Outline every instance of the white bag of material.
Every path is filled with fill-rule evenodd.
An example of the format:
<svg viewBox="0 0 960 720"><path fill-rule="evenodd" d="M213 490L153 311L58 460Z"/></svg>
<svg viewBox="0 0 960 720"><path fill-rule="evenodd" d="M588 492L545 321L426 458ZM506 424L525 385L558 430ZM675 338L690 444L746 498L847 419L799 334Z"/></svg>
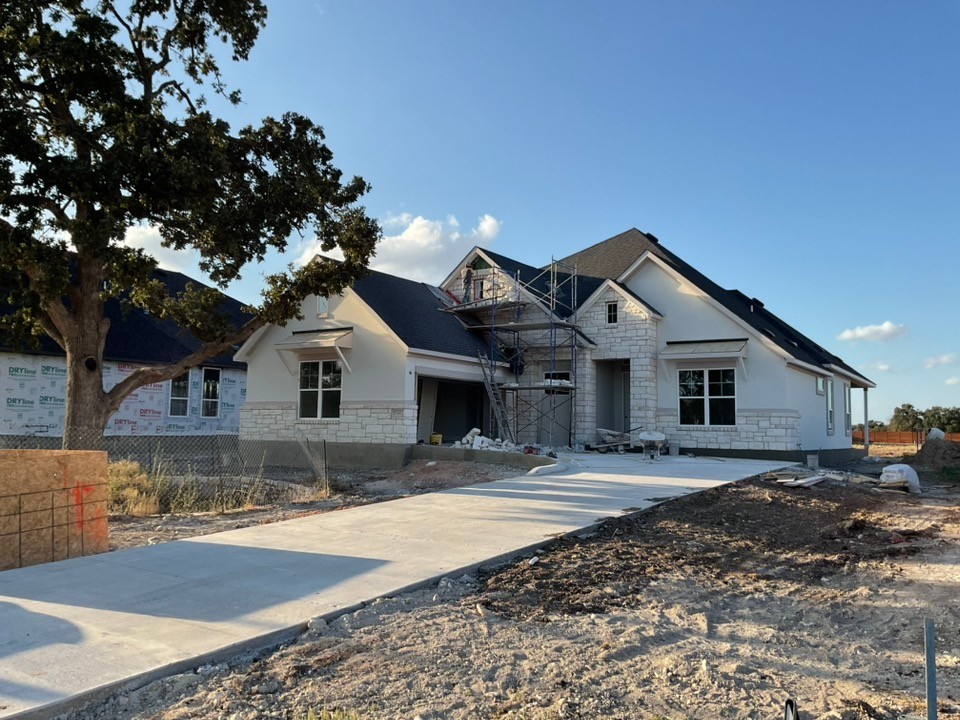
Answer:
<svg viewBox="0 0 960 720"><path fill-rule="evenodd" d="M932 428L928 433L926 437L927 440L945 440L945 433L941 429L937 428Z"/></svg>
<svg viewBox="0 0 960 720"><path fill-rule="evenodd" d="M880 487L889 486L903 486L905 483L910 493L915 494L921 494L919 479L916 471L908 465L904 464L896 464L887 466L883 469L880 480Z"/></svg>

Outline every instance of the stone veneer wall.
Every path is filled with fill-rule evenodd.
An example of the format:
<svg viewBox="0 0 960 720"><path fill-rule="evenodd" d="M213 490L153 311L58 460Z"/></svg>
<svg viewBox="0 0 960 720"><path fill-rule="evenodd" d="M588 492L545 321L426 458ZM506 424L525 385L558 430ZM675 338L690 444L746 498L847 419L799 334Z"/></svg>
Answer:
<svg viewBox="0 0 960 720"><path fill-rule="evenodd" d="M657 397L657 321L647 315L634 304L625 300L618 292L608 288L579 320L581 331L599 346L594 350L585 349L579 354L577 385L577 409L575 442L593 444L597 442L596 429L597 385L595 360L630 359L631 428L642 426L646 429L655 429ZM618 306L618 321L615 325L606 323L607 303L615 301Z"/></svg>
<svg viewBox="0 0 960 720"><path fill-rule="evenodd" d="M107 452L98 451L21 450L0 450L0 571L104 552L109 550L108 511Z"/></svg>
<svg viewBox="0 0 960 720"><path fill-rule="evenodd" d="M254 438L262 440L289 440L304 439L359 443L394 443L411 444L417 442L417 406L415 402L393 401L369 402L352 402L346 401L341 404L341 416L336 419L297 419L296 414L296 403L284 402L248 402L241 409L240 434L242 438Z"/></svg>
<svg viewBox="0 0 960 720"><path fill-rule="evenodd" d="M797 411L782 409L737 409L737 425L732 427L714 426L683 427L679 425L678 409L660 408L657 413L657 428L666 434L671 445L679 442L683 449L754 450L796 452L800 450L800 415Z"/></svg>

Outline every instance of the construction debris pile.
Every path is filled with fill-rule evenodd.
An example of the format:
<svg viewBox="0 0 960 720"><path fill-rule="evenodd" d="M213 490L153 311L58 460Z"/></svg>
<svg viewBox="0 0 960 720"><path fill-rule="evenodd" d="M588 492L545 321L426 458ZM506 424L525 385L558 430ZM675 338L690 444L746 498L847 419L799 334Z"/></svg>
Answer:
<svg viewBox="0 0 960 720"><path fill-rule="evenodd" d="M795 487L810 488L827 480L866 485L875 485L880 491L902 491L914 494L921 494L919 478L917 472L908 465L896 464L885 467L879 478L841 471L817 472L805 467L790 468L786 470L766 473L762 477L785 487Z"/></svg>
<svg viewBox="0 0 960 720"><path fill-rule="evenodd" d="M478 428L473 428L460 440L453 443L452 447L465 448L503 452L515 452L527 454L540 455L556 458L556 453L550 448L535 444L514 443L500 438L492 439L482 435L482 431Z"/></svg>

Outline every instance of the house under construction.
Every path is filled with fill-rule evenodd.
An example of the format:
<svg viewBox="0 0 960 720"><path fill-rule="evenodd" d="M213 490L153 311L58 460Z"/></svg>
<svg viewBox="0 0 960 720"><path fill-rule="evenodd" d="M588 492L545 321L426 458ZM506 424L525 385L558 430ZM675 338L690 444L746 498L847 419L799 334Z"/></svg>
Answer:
<svg viewBox="0 0 960 720"><path fill-rule="evenodd" d="M489 428L504 439L516 443L537 443L550 446L567 446L575 443L578 350L586 340L573 320L578 298L578 279L575 267L555 260L543 268L534 268L487 251L476 253L472 260L461 268L459 281L448 282L444 288L457 302L447 310L459 317L467 328L483 337L488 350L477 354L483 370L490 411ZM508 380L498 381L505 373Z"/></svg>
<svg viewBox="0 0 960 720"><path fill-rule="evenodd" d="M234 358L248 364L248 392L241 414L241 435L272 441L321 439L355 453L358 445L400 446L434 441L455 444L474 426L490 437L557 447L598 444L602 428L638 440L638 429L662 432L672 448L704 453L800 459L810 450L836 462L852 454L852 392L862 389L864 413L870 380L765 308L761 300L719 285L662 245L654 236L632 229L539 268L482 248L472 248L438 286L373 271L339 295L304 300L299 319L258 330Z"/></svg>

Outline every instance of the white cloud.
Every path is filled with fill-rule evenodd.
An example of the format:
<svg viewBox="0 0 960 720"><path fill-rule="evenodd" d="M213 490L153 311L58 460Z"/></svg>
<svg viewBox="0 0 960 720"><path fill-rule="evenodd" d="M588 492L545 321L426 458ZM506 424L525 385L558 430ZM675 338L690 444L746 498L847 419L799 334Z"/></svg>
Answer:
<svg viewBox="0 0 960 720"><path fill-rule="evenodd" d="M856 341L860 340L874 342L880 342L892 340L905 334L907 331L906 325L899 325L886 321L879 325L858 326L852 329L846 329L837 336L837 339L843 341Z"/></svg>
<svg viewBox="0 0 960 720"><path fill-rule="evenodd" d="M456 263L475 245L487 247L495 241L503 223L489 214L484 214L472 229L462 233L458 219L451 215L444 220L433 220L407 213L389 215L381 221L384 235L370 264L373 269L411 279L438 284ZM304 265L319 251L319 242L313 240L301 244L297 265ZM328 255L337 258L343 258L337 251Z"/></svg>
<svg viewBox="0 0 960 720"><path fill-rule="evenodd" d="M868 371L879 372L887 372L892 368L889 364L883 361L878 361L870 363L861 366L861 369Z"/></svg>
<svg viewBox="0 0 960 720"><path fill-rule="evenodd" d="M952 378L948 378L945 382L946 385L955 385L960 384L960 377L950 377Z"/></svg>
<svg viewBox="0 0 960 720"><path fill-rule="evenodd" d="M134 226L127 229L123 242L126 246L145 250L147 254L155 258L161 268L184 273L198 278L201 274L198 267L199 255L196 251L180 251L162 246L159 230L155 227Z"/></svg>
<svg viewBox="0 0 960 720"><path fill-rule="evenodd" d="M954 353L950 353L934 357L927 358L924 364L925 369L931 369L938 366L954 365L958 357Z"/></svg>

